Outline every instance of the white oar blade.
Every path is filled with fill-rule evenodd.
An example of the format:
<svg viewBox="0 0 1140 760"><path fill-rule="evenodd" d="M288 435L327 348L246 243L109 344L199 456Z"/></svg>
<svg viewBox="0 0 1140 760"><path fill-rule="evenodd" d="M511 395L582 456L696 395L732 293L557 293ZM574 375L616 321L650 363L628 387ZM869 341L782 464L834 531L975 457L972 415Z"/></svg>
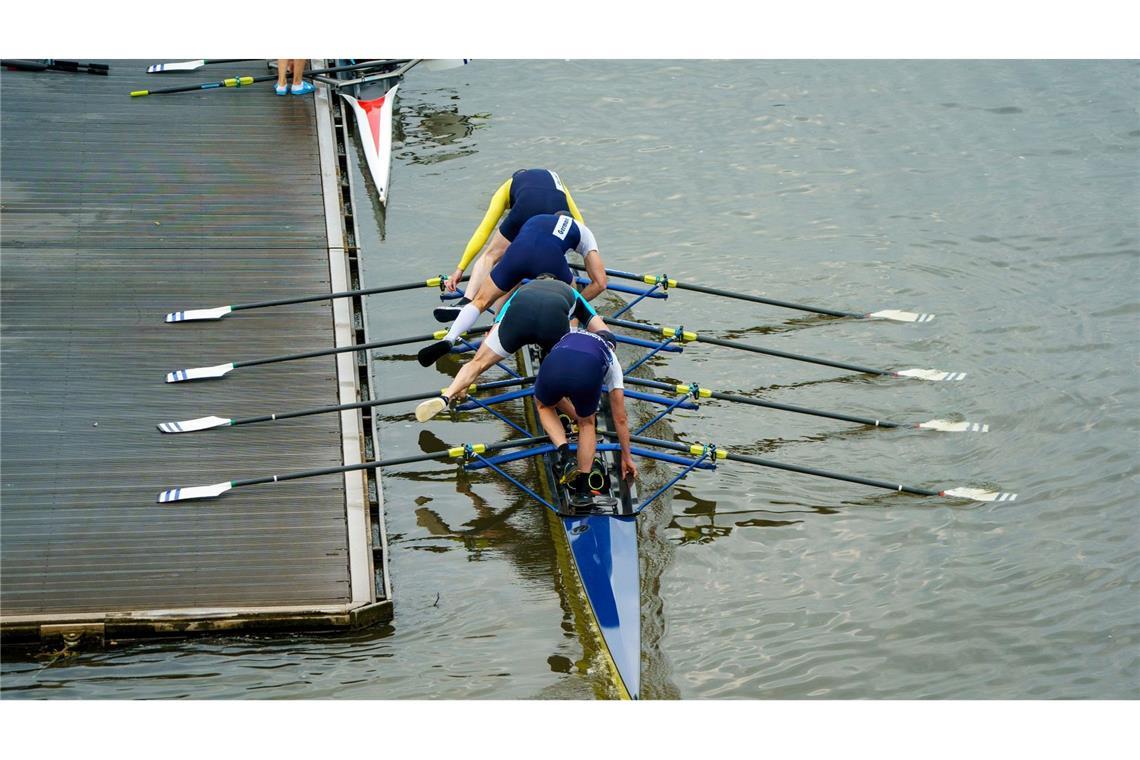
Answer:
<svg viewBox="0 0 1140 760"><path fill-rule="evenodd" d="M229 425L233 420L214 416L209 416L189 420L159 423L157 426L161 432L172 434L191 432L220 427Z"/></svg>
<svg viewBox="0 0 1140 760"><path fill-rule="evenodd" d="M961 380L966 377L966 372L949 372L933 369L923 369L913 368L892 373L897 376L908 377L930 381L952 381Z"/></svg>
<svg viewBox="0 0 1140 760"><path fill-rule="evenodd" d="M976 488L954 488L942 492L942 496L948 496L986 502L1003 502L1016 500L1017 494L1008 492L992 491Z"/></svg>
<svg viewBox="0 0 1140 760"><path fill-rule="evenodd" d="M234 363L229 363L208 367L191 368L174 371L167 374L165 382L172 383L204 379L217 378L221 377L234 369Z"/></svg>
<svg viewBox="0 0 1140 760"><path fill-rule="evenodd" d="M165 323L208 320L217 320L222 318L229 314L232 310L231 306L217 307L219 308L180 311L176 312L168 313L165 318Z"/></svg>
<svg viewBox="0 0 1140 760"><path fill-rule="evenodd" d="M152 65L147 68L147 73L160 73L174 71L188 71L195 70L205 64L205 60L200 59L191 61L163 63Z"/></svg>
<svg viewBox="0 0 1140 760"><path fill-rule="evenodd" d="M469 63L472 59L425 59L423 63L424 68L431 71L437 71L450 69L460 67Z"/></svg>
<svg viewBox="0 0 1140 760"><path fill-rule="evenodd" d="M211 485L190 487L175 488L164 491L157 498L157 503L167 503L190 500L216 498L232 488L231 482L224 482Z"/></svg>
<svg viewBox="0 0 1140 760"><path fill-rule="evenodd" d="M989 432L989 424L975 423L964 421L957 422L949 420L935 419L924 422L918 424L917 427L921 429L932 430L944 432L978 432L982 433Z"/></svg>
<svg viewBox="0 0 1140 760"><path fill-rule="evenodd" d="M935 318L935 314L925 313L918 313L896 310L882 310L867 314L866 318L876 318L903 322L922 323L931 321Z"/></svg>

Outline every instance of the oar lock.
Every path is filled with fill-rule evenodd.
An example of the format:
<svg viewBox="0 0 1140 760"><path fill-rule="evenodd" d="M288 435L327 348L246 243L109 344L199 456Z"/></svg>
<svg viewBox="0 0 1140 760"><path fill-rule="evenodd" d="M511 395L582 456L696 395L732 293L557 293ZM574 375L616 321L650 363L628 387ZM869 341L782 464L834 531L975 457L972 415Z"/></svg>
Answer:
<svg viewBox="0 0 1140 760"><path fill-rule="evenodd" d="M669 278L667 274L655 275L647 274L642 277L643 283L651 285L660 286L662 290L666 291L671 287L676 287L677 281Z"/></svg>
<svg viewBox="0 0 1140 760"><path fill-rule="evenodd" d="M461 446L451 448L447 450L448 457L467 460L475 458L475 456L486 452L487 448L486 444L480 443L475 444L464 444Z"/></svg>
<svg viewBox="0 0 1140 760"><path fill-rule="evenodd" d="M679 326L675 328L667 327L659 328L663 337L679 339L682 342L693 342L697 341L699 337L697 333L685 330L683 326Z"/></svg>
<svg viewBox="0 0 1140 760"><path fill-rule="evenodd" d="M689 448L689 453L694 456L699 460L707 457L714 466L717 460L726 460L729 453L727 449L718 448L714 442L709 444L692 444Z"/></svg>

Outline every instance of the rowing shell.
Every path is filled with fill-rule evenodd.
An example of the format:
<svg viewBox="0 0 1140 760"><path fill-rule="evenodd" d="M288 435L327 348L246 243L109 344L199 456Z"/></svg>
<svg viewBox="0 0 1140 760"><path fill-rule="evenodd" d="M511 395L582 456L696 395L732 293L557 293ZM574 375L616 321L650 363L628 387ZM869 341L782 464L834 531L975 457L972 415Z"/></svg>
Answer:
<svg viewBox="0 0 1140 760"><path fill-rule="evenodd" d="M640 690L641 637L640 632L640 585L637 524L632 505L634 500L628 484L620 480L620 452L611 449L608 453L612 485L611 495L617 497L618 505L614 514L557 514L558 529L569 548L575 575L588 603L587 628L592 630L603 645L602 654L621 698L638 698ZM547 454L542 459L542 473L562 513L570 512L567 488L556 487L555 454ZM520 352L520 366L526 375L532 375L538 359L525 349ZM608 429L614 429L608 399L604 397L598 412L599 422ZM537 430L537 415L531 399L528 403L528 417Z"/></svg>
<svg viewBox="0 0 1140 760"><path fill-rule="evenodd" d="M341 94L349 104L355 116L362 149L365 155L370 174L380 202L386 203L390 170L392 135L392 122L395 96L398 88L398 83L378 97L363 100L343 92Z"/></svg>

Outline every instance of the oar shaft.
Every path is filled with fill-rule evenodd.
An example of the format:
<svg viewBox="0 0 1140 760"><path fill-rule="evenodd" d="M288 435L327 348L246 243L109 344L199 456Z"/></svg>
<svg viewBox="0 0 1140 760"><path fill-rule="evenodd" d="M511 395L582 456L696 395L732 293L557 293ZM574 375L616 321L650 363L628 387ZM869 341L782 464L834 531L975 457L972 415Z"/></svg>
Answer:
<svg viewBox="0 0 1140 760"><path fill-rule="evenodd" d="M702 389L702 397L706 392L709 397L732 402L814 416L886 428L895 428L904 426L899 423L797 406L784 404L732 394ZM676 392L681 392L676 385L628 376L624 379L626 383Z"/></svg>
<svg viewBox="0 0 1140 760"><path fill-rule="evenodd" d="M387 466L393 466L461 456L462 446L436 452L364 463L304 471L232 481L230 486L233 488L342 473L375 469ZM482 452L496 451L531 445L549 440L548 435L503 441L479 446Z"/></svg>
<svg viewBox="0 0 1140 760"><path fill-rule="evenodd" d="M420 281L370 288L274 300L235 305L230 307L232 311L305 303L318 301L403 291L418 288L439 286L439 277ZM466 275L463 280L469 279Z"/></svg>
<svg viewBox="0 0 1140 760"><path fill-rule="evenodd" d="M233 364L234 369L259 365L331 355L348 352L369 350L419 342L438 340L435 333L346 346L309 352L235 362ZM487 326L472 328L467 334L471 335L486 332L491 328Z"/></svg>
<svg viewBox="0 0 1140 760"><path fill-rule="evenodd" d="M751 456L729 453L727 459L773 468L864 485L894 491L927 496L938 496L941 492L937 490L926 489L903 485L880 480L865 478L818 469L773 461Z"/></svg>
<svg viewBox="0 0 1140 760"><path fill-rule="evenodd" d="M880 480L871 479L764 459L756 457L728 452L724 458L731 460L767 467L859 484L895 491L927 496L939 496L941 491L902 485ZM693 454L690 445L639 436L631 435L630 440L637 443L661 447ZM610 437L616 437L616 433L609 431L600 431Z"/></svg>
<svg viewBox="0 0 1140 760"><path fill-rule="evenodd" d="M822 314L830 316L863 318L865 315L861 313L817 307L768 298L690 283L684 283L669 279L667 283L669 288L682 289L785 308ZM605 271L608 276L632 280L649 284L655 284L659 277L655 275L641 274L619 270L607 269ZM584 270L581 265L572 265L573 268Z"/></svg>
<svg viewBox="0 0 1140 760"><path fill-rule="evenodd" d="M829 316L863 318L863 314L859 313L811 306L735 292L689 283L676 283L675 288L693 291L784 308L821 314Z"/></svg>
<svg viewBox="0 0 1140 760"><path fill-rule="evenodd" d="M250 417L232 420L230 426L281 420L326 413L345 411L388 405L432 398L441 395L435 390L421 393L345 404L320 407L296 411ZM534 375L521 378L514 378L475 385L475 391L481 391L531 383L536 379Z"/></svg>
<svg viewBox="0 0 1140 760"><path fill-rule="evenodd" d="M880 375L893 375L891 371L831 360L768 349L737 342L707 337L700 334L697 339L700 342L761 354L843 369L861 373Z"/></svg>
<svg viewBox="0 0 1140 760"><path fill-rule="evenodd" d="M863 373L881 375L894 375L891 371L831 360L779 351L774 349L768 349L738 342L708 337L702 334L690 333L686 331L685 340L706 343L754 353L762 354L809 363L813 363ZM666 330L659 326L651 325L625 320L604 318L607 324L659 334L667 335Z"/></svg>

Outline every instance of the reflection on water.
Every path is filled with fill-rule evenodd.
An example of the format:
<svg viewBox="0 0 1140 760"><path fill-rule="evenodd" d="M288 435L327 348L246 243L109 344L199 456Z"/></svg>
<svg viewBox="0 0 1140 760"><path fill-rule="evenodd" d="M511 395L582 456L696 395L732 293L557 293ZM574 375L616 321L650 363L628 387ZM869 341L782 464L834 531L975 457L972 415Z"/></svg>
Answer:
<svg viewBox="0 0 1140 760"><path fill-rule="evenodd" d="M932 324L908 325L816 317L689 293L639 305L637 318L803 354L890 368L926 366L969 372L963 383L907 382L695 344L650 364L657 377L797 405L905 421L957 415L991 424L991 432L975 436L875 430L829 420L716 402L670 417L676 435L812 467L922 485L998 485L1023 493L1014 504L961 504L727 462L690 476L642 515L643 684L646 697L726 699L1140 698L1140 622L1135 579L1140 564L1136 448L1140 391L1137 372L1140 257L1135 61L660 61L490 61L404 83L384 240L377 209L357 209L367 285L429 277L453 267L496 186L521 166L552 166L568 182L609 266L846 310L900 308L937 313ZM397 614L390 628L335 636L214 638L132 646L38 660L4 654L5 697L593 698L599 679L546 515L510 485L444 462L383 473ZM508 436L508 427L473 413L416 424L410 405L379 418L379 450L386 457ZM433 332L436 294L424 290L369 301L370 335L397 336ZM408 351L376 361L377 394L396 395L445 386L458 365L449 359L425 371ZM667 482L673 467L645 464L645 488Z"/></svg>

